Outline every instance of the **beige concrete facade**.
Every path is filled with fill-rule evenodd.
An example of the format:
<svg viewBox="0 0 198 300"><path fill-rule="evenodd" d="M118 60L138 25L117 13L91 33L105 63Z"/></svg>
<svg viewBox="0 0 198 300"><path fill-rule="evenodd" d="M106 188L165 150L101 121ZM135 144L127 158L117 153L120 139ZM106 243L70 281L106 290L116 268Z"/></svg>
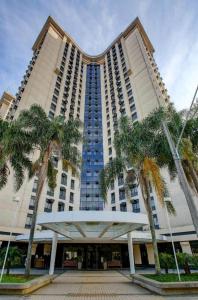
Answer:
<svg viewBox="0 0 198 300"><path fill-rule="evenodd" d="M116 155L113 146L114 130L121 114L126 114L134 121L141 120L160 104L164 106L169 102L169 97L159 72L153 56L154 49L139 20L134 20L124 32L101 54L97 56L92 56L84 53L72 39L53 19L49 17L39 35L33 47L33 57L27 69L23 80L15 99L9 102L4 94L0 110L1 117L10 120L17 117L21 110L29 108L34 103L41 105L50 117L62 115L67 119L70 117L79 118L84 122L85 97L87 65L93 63L100 64L103 132L103 146L104 164ZM6 240L12 227L14 235L21 233L27 233L32 212L33 199L35 195L35 179L30 181L26 180L19 192L15 193L12 176L10 176L9 184L0 192L0 240ZM52 201L52 211L57 211L62 202L65 210L79 210L80 204L80 179L74 176L70 171L64 172L60 163L58 163L57 189L51 194L46 184L43 190L39 204L39 213L49 208L48 204ZM169 190L177 213L177 217L171 217L175 241L187 241L196 239L189 211L183 194L177 181L171 182L166 171L164 171ZM121 210L120 204L125 203L128 212L133 210L132 204L125 199L119 200L119 191L122 186L116 181L113 189L108 192L108 200L104 210ZM155 193L151 194L155 205L153 213L156 217L156 224L161 233L168 234L164 209L158 203ZM140 212L145 212L145 207L138 186L131 200L138 200ZM140 249L135 245L134 251L137 264L141 263ZM146 245L150 263L153 263L150 245ZM67 190L65 199L60 199L60 188ZM20 200L18 210L13 200L17 196ZM63 173L67 176L67 183L61 183ZM115 194L115 203L111 203L111 193ZM16 223L13 225L13 217L17 213ZM71 180L74 180L74 187L71 187ZM68 83L69 89L65 87ZM70 199L73 193L73 200Z"/></svg>

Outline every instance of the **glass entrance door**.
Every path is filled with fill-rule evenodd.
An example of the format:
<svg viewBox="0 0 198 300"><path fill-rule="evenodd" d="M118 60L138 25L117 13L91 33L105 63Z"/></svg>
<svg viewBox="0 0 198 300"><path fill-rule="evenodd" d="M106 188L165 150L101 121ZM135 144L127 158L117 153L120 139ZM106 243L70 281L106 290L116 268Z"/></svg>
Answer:
<svg viewBox="0 0 198 300"><path fill-rule="evenodd" d="M100 267L100 256L99 252L98 245L88 245L86 250L85 253L86 256L85 261L85 268L89 270L94 269L99 269Z"/></svg>

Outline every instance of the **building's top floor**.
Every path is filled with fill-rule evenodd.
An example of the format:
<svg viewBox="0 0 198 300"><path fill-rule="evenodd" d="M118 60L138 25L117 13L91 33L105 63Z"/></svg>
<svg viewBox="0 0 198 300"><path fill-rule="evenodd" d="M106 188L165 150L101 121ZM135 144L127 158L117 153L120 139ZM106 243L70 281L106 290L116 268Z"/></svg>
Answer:
<svg viewBox="0 0 198 300"><path fill-rule="evenodd" d="M7 111L10 106L15 98L13 95L8 92L5 91L1 97L0 100L0 118L4 118Z"/></svg>
<svg viewBox="0 0 198 300"><path fill-rule="evenodd" d="M104 60L105 55L111 48L116 42L120 42L121 38L122 38L126 39L128 35L136 29L138 29L138 30L141 35L146 47L151 54L155 51L138 17L120 34L118 36L109 46L105 51L100 54L95 56L85 53L77 44L68 33L63 30L51 16L49 16L46 21L34 44L32 48L34 52L38 48L42 42L45 35L51 26L63 40L65 36L67 40L68 41L75 45L78 50L82 53L83 59L86 63L96 62L101 64Z"/></svg>

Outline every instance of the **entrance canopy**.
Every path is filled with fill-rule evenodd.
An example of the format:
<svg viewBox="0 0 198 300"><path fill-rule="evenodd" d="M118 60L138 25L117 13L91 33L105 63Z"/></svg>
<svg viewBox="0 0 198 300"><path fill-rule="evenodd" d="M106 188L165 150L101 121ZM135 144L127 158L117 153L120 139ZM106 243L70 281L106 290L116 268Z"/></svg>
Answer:
<svg viewBox="0 0 198 300"><path fill-rule="evenodd" d="M55 232L62 235L71 240L95 241L106 240L113 240L118 238L129 232L133 231L143 226L148 224L148 219L146 215L140 213L105 211L68 211L66 212L44 213L38 215L37 220L37 224L42 226Z"/></svg>

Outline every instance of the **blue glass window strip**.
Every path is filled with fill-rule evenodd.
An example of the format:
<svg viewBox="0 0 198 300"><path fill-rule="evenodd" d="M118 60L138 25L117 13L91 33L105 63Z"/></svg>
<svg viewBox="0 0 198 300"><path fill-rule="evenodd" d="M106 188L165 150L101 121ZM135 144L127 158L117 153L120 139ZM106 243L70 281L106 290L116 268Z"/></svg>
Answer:
<svg viewBox="0 0 198 300"><path fill-rule="evenodd" d="M83 160L81 176L81 185L80 208L82 210L103 210L104 205L104 201L100 195L99 182L99 175L101 170L104 166L103 153L103 146L102 123L101 91L100 66L96 64L87 64L86 85L85 102L84 125L84 130L85 142L83 146L82 158Z"/></svg>

